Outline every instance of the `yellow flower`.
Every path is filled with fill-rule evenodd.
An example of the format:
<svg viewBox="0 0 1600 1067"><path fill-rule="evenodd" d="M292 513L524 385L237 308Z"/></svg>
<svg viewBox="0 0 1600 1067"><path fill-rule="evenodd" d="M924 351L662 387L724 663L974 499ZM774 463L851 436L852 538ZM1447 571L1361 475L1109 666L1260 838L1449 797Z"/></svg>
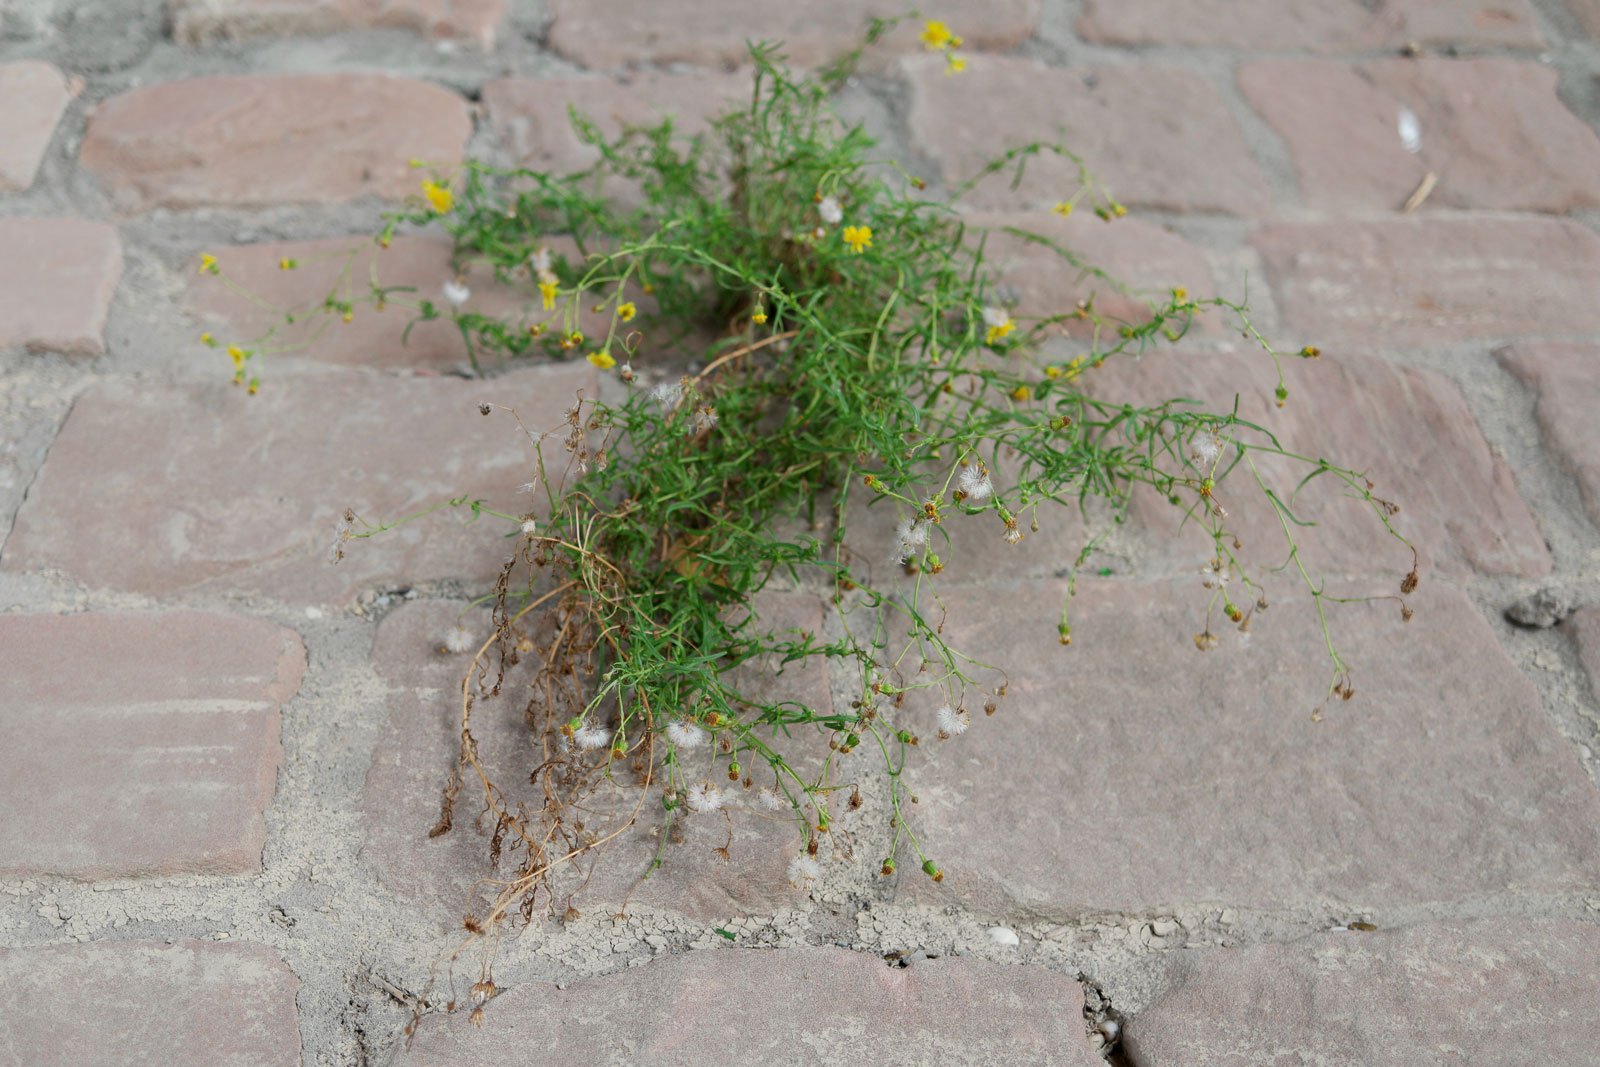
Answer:
<svg viewBox="0 0 1600 1067"><path fill-rule="evenodd" d="M1127 208L1122 203L1113 203L1111 210L1113 215L1120 218L1126 216L1127 212Z"/></svg>
<svg viewBox="0 0 1600 1067"><path fill-rule="evenodd" d="M553 280L542 280L538 287L541 295L543 308L550 311L554 306L559 287L557 282Z"/></svg>
<svg viewBox="0 0 1600 1067"><path fill-rule="evenodd" d="M1048 379L1059 379L1064 372L1058 367L1052 365L1046 367L1043 372Z"/></svg>
<svg viewBox="0 0 1600 1067"><path fill-rule="evenodd" d="M453 193L449 187L431 180L425 180L422 185L423 194L430 206L436 213L443 214L450 212L453 208L454 198Z"/></svg>
<svg viewBox="0 0 1600 1067"><path fill-rule="evenodd" d="M924 29L920 35L920 39L928 50L935 51L951 46L956 39L944 21L930 20L926 24Z"/></svg>
<svg viewBox="0 0 1600 1067"><path fill-rule="evenodd" d="M947 62L946 75L958 74L964 72L968 63L965 58L954 53L954 52L947 53Z"/></svg>
<svg viewBox="0 0 1600 1067"><path fill-rule="evenodd" d="M631 302L623 302L617 306L617 316L624 322L629 322L633 320L638 312L635 304Z"/></svg>
<svg viewBox="0 0 1600 1067"><path fill-rule="evenodd" d="M288 257L282 257L279 262L280 270L286 271L295 269L298 265L297 261Z"/></svg>
<svg viewBox="0 0 1600 1067"><path fill-rule="evenodd" d="M209 253L202 253L200 265L198 272L202 274L209 273L214 274L218 272L217 260L215 256Z"/></svg>
<svg viewBox="0 0 1600 1067"><path fill-rule="evenodd" d="M1009 318L1002 322L989 326L986 333L986 343L992 345L1002 341L1014 331L1015 323Z"/></svg>
<svg viewBox="0 0 1600 1067"><path fill-rule="evenodd" d="M242 367L247 357L245 352L235 344L227 348L227 354L231 359L236 369Z"/></svg>
<svg viewBox="0 0 1600 1067"><path fill-rule="evenodd" d="M587 360L599 369L608 370L612 368L616 365L616 361L610 354L608 350L602 350L588 355Z"/></svg>
<svg viewBox="0 0 1600 1067"><path fill-rule="evenodd" d="M752 321L758 325L764 324L768 321L768 317L764 309L758 309L752 314Z"/></svg>
<svg viewBox="0 0 1600 1067"><path fill-rule="evenodd" d="M1074 208L1074 204L1068 201L1061 201L1054 205L1051 212L1063 218L1067 218L1071 216Z"/></svg>
<svg viewBox="0 0 1600 1067"><path fill-rule="evenodd" d="M869 226L846 226L843 231L843 238L846 244L850 246L852 252L859 254L872 246L872 232Z"/></svg>
<svg viewBox="0 0 1600 1067"><path fill-rule="evenodd" d="M1172 292L1174 301L1180 303L1187 301L1188 297L1186 288L1182 287L1175 287Z"/></svg>
<svg viewBox="0 0 1600 1067"><path fill-rule="evenodd" d="M215 343L213 335L209 332L204 332L200 335L199 339L202 344L209 346L214 346Z"/></svg>
<svg viewBox="0 0 1600 1067"><path fill-rule="evenodd" d="M1013 400L1019 402L1027 401L1031 395L1031 391L1027 385L1019 385L1010 395Z"/></svg>

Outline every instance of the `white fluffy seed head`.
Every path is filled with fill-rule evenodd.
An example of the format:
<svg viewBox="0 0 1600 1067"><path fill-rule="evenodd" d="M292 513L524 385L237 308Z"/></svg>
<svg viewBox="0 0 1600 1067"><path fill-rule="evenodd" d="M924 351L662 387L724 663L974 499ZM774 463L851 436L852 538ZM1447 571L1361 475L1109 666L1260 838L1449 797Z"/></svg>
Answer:
<svg viewBox="0 0 1600 1067"><path fill-rule="evenodd" d="M443 645L446 650L455 654L463 654L473 650L476 642L473 634L463 626L458 624L449 630L444 637Z"/></svg>
<svg viewBox="0 0 1600 1067"><path fill-rule="evenodd" d="M551 251L545 247L540 247L530 257L530 265L537 274L543 274L551 271L553 258Z"/></svg>
<svg viewBox="0 0 1600 1067"><path fill-rule="evenodd" d="M1196 438L1191 449L1191 457L1198 467L1208 470L1214 466L1222 454L1224 447L1224 443L1220 437L1213 433L1204 433Z"/></svg>
<svg viewBox="0 0 1600 1067"><path fill-rule="evenodd" d="M537 533L537 522L531 518L523 520L520 528L522 533L526 535L531 535Z"/></svg>
<svg viewBox="0 0 1600 1067"><path fill-rule="evenodd" d="M610 738L610 734L603 727L593 724L587 724L574 732L573 739L579 749L594 750L606 746Z"/></svg>
<svg viewBox="0 0 1600 1067"><path fill-rule="evenodd" d="M935 713L940 737L945 738L957 736L966 732L970 725L970 715L964 708L953 708L946 704Z"/></svg>
<svg viewBox="0 0 1600 1067"><path fill-rule="evenodd" d="M786 799L778 789L769 787L756 791L754 798L755 804L759 807L766 810L780 810L786 805Z"/></svg>
<svg viewBox="0 0 1600 1067"><path fill-rule="evenodd" d="M982 318L987 327L998 327L1003 326L1010 321L1010 315L1003 307L987 306L982 309Z"/></svg>
<svg viewBox="0 0 1600 1067"><path fill-rule="evenodd" d="M446 300L454 307L459 308L470 298L471 293L469 288L464 284L455 280L450 280L443 285L443 294Z"/></svg>
<svg viewBox="0 0 1600 1067"><path fill-rule="evenodd" d="M665 731L668 741L676 747L683 749L694 749L703 745L706 739L706 733L698 727L681 720L676 720L668 724Z"/></svg>
<svg viewBox="0 0 1600 1067"><path fill-rule="evenodd" d="M671 408L677 405L683 394L682 379L661 383L654 387L651 393L652 399L664 407Z"/></svg>
<svg viewBox="0 0 1600 1067"><path fill-rule="evenodd" d="M726 801L724 794L718 789L707 782L702 782L690 787L686 794L686 802L691 811L699 813L710 813L721 809Z"/></svg>
<svg viewBox="0 0 1600 1067"><path fill-rule="evenodd" d="M958 486L967 500L973 503L980 503L992 495L993 486L989 471L981 464L973 464L962 469L958 478Z"/></svg>
<svg viewBox="0 0 1600 1067"><path fill-rule="evenodd" d="M842 221L843 217L842 207L837 197L829 196L822 199L817 206L818 213L823 222L829 225L836 225Z"/></svg>
<svg viewBox="0 0 1600 1067"><path fill-rule="evenodd" d="M794 857L789 864L788 873L790 883L797 889L804 889L821 879L822 869L817 860L806 854L801 854Z"/></svg>

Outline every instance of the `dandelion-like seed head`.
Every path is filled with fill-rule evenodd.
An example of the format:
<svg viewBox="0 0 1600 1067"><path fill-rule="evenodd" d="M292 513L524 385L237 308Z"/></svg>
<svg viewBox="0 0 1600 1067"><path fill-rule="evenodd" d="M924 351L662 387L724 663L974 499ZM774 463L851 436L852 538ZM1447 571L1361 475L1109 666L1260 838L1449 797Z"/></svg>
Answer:
<svg viewBox="0 0 1600 1067"><path fill-rule="evenodd" d="M611 734L604 728L595 724L587 724L574 732L573 739L578 748L585 750L594 750L604 747L609 744Z"/></svg>
<svg viewBox="0 0 1600 1067"><path fill-rule="evenodd" d="M793 858L788 867L788 875L791 885L798 889L805 889L820 880L822 875L822 869L820 863L811 856L801 853Z"/></svg>
<svg viewBox="0 0 1600 1067"><path fill-rule="evenodd" d="M980 462L962 469L958 477L958 487L966 500L974 504L981 503L993 494L993 486L990 474L986 466Z"/></svg>
<svg viewBox="0 0 1600 1067"><path fill-rule="evenodd" d="M443 642L443 647L449 652L455 654L463 654L473 650L477 641L473 634L465 626L457 624L446 633Z"/></svg>
<svg viewBox="0 0 1600 1067"><path fill-rule="evenodd" d="M677 748L684 749L695 749L701 747L706 741L706 733L698 727L682 720L676 720L668 724L665 731L668 741Z"/></svg>
<svg viewBox="0 0 1600 1067"><path fill-rule="evenodd" d="M445 298L454 308L460 308L470 298L471 294L470 288L458 280L454 279L447 281L441 289Z"/></svg>
<svg viewBox="0 0 1600 1067"><path fill-rule="evenodd" d="M833 196L826 196L817 205L818 215L825 224L836 225L843 220L843 209L838 199Z"/></svg>
<svg viewBox="0 0 1600 1067"><path fill-rule="evenodd" d="M691 811L699 813L710 813L722 809L727 801L722 791L707 782L701 782L690 787L686 794L686 802Z"/></svg>
<svg viewBox="0 0 1600 1067"><path fill-rule="evenodd" d="M938 726L938 733L941 739L947 739L965 733L970 725L970 714L963 708L954 708L946 704L935 712Z"/></svg>

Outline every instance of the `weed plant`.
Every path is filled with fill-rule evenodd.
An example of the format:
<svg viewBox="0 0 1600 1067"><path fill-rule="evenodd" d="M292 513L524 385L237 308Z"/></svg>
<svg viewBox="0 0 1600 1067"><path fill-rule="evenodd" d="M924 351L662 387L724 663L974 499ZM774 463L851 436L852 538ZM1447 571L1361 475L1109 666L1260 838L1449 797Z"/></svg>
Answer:
<svg viewBox="0 0 1600 1067"><path fill-rule="evenodd" d="M414 229L442 229L454 239L456 275L436 297L344 277L319 306L287 311L280 329L230 351L242 383L257 387L253 359L291 343L288 328L392 304L456 325L480 371L523 360L588 360L606 380L596 396L576 397L560 426L527 426L532 474L519 507L463 498L448 503L506 522L518 548L494 591L492 633L452 632L445 645L471 657L460 691L461 749L434 834L447 832L463 804L485 821L501 879L493 908L466 921L474 935L565 908L551 875L613 838L649 806L666 824L748 806L788 812L799 842L789 875L798 887L819 877L818 849L870 759L887 776L893 831L882 874L909 860L937 882L944 876L907 813L906 769L923 738L954 739L1005 693L1005 665L979 662L945 640L939 576L1014 545L1068 509L1097 518L1076 557L1060 561L1075 576L1142 487L1171 502L1214 556L1196 586L1209 622L1194 640L1203 651L1218 644L1213 619L1244 630L1264 607L1273 572L1304 585L1326 640L1331 695L1348 699L1354 688L1326 621L1332 597L1302 559L1296 493L1329 479L1406 544L1362 473L1285 449L1267 427L1176 399L1149 406L1101 396L1091 385L1101 367L1184 337L1200 312L1226 316L1275 369L1279 406L1290 397L1285 364L1319 357L1315 347L1281 353L1253 326L1244 303L1168 290L1134 321L1109 318L1088 301L1031 319L1013 313L985 262L986 234L969 229L956 205L979 179L1015 174L1043 152L1078 162L1078 185L1063 190L1055 213L1094 212L1111 225L1125 213L1063 145L1022 145L944 196L876 153L873 139L829 108L860 52L813 76L792 73L772 47L754 46L750 98L691 137L669 122L608 137L579 113L571 119L597 161L566 176L474 162L427 179L415 201L389 219L377 241ZM537 799L519 800L480 762L472 711L518 661L534 668L525 711L536 760L518 771ZM821 659L848 668L854 698L827 709L765 696L745 664L796 668ZM754 607L772 585L826 588L840 621L831 638L768 626ZM1225 488L1267 500L1284 534L1266 575L1244 554L1222 501ZM850 555L846 525L872 509L894 509L900 526L877 560ZM510 316L475 312L463 273L482 264L526 301ZM602 829L575 813L602 780L637 787L638 804ZM1007 230L1057 257L1062 276L1090 275L1105 292L1121 288L1046 235ZM960 74L959 38L930 22L922 38ZM386 529L348 513L333 552ZM1261 462L1300 467L1292 491L1276 489ZM1058 618L1040 620L1070 645L1071 580ZM939 711L924 720L904 703L917 690ZM1414 552L1400 601L1417 583ZM868 45L893 23L874 24Z"/></svg>

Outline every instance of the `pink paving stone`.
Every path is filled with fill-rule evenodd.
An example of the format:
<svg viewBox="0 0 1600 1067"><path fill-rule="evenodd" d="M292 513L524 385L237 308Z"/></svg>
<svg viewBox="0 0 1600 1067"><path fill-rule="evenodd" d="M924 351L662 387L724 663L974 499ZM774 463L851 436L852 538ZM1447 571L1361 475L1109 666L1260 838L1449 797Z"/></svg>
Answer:
<svg viewBox="0 0 1600 1067"><path fill-rule="evenodd" d="M278 707L296 694L306 665L304 646L294 632L264 621L195 612L142 614L96 612L76 615L0 615L0 802L8 816L0 825L0 872L12 878L51 874L84 879L149 875L246 873L258 869L266 832L263 812L272 799L280 756Z"/></svg>
<svg viewBox="0 0 1600 1067"><path fill-rule="evenodd" d="M690 1067L724 1058L730 1048L750 1062L789 1065L887 1065L1021 1063L1067 1067L1094 1067L1104 1062L1088 1047L1082 1016L1082 988L1071 978L1034 966L1002 966L972 959L953 958L925 961L901 970L874 956L840 949L806 947L775 950L719 949L672 956L613 975L581 980L561 990L541 982L513 987L489 1004L487 1026L471 1027L464 1012L425 1020L405 1062L457 1065L509 1060L532 1067L580 1062L626 1062L644 1067Z"/></svg>
<svg viewBox="0 0 1600 1067"><path fill-rule="evenodd" d="M45 62L28 60L0 65L0 100L5 101L4 111L0 111L0 193L24 191L32 184L59 120L73 94L63 74L55 67Z"/></svg>
<svg viewBox="0 0 1600 1067"><path fill-rule="evenodd" d="M872 0L816 0L802 5L776 0L660 0L644 6L629 0L551 0L549 9L554 19L549 35L550 46L564 57L594 70L632 64L681 62L707 66L748 62L747 41L779 42L789 61L802 66L832 61L862 44L870 18L895 13ZM947 0L935 14L963 39L965 50L1006 50L1030 37L1038 19L1038 0ZM907 24L889 35L884 44L897 51L919 50L919 25Z"/></svg>
<svg viewBox="0 0 1600 1067"><path fill-rule="evenodd" d="M376 753L359 803L367 833L362 855L390 891L428 909L444 926L457 925L465 911L483 912L473 891L474 881L494 875L488 863L488 840L473 823L482 798L469 781L457 802L454 829L438 837L426 837L439 816L441 792L459 749L461 679L471 657L440 654L441 639L458 617L459 604L434 602L405 605L384 618L373 649L373 668L388 690L389 726ZM799 842L793 820L750 811L747 803L733 809L731 855L726 863L711 851L727 842L728 823L719 818L688 816L682 841L667 847L664 867L639 885L658 847L661 816L659 790L652 790L635 826L604 853L585 886L589 862L562 874L557 883L563 908L569 900L581 913L607 917L627 905L669 909L705 922L802 904L806 898L787 884L786 867ZM481 757L495 779L513 791L531 769L534 743L523 722L521 702L502 697L477 700L472 719ZM745 674L754 691L776 699L798 699L819 710L831 707L826 672L819 663L778 675L762 671ZM757 601L757 612L766 626L821 634L823 607L813 595L764 593ZM616 814L632 810L640 795L630 784L599 792L585 808L590 830L601 834L621 825ZM684 754L686 772L728 787L724 762L712 769L709 749ZM525 692L527 671L513 671L506 693ZM468 629L488 637L486 616L469 615ZM751 769L758 786L772 781ZM631 772L620 770L621 780L632 782Z"/></svg>
<svg viewBox="0 0 1600 1067"><path fill-rule="evenodd" d="M105 352L104 331L111 302L122 274L122 247L116 229L103 223L79 218L15 218L0 219L0 348L17 346L72 355L97 355Z"/></svg>
<svg viewBox="0 0 1600 1067"><path fill-rule="evenodd" d="M1151 318L1149 303L1166 304L1174 287L1185 287L1191 298L1202 299L1218 295L1211 265L1204 251L1162 226L1132 217L1108 223L1084 211L1064 220L1049 212L974 215L964 220L975 231L986 231L985 262L995 271L1001 287L998 295L1015 300L1014 314L1022 318L1069 314L1080 300L1092 299L1095 310L1117 322L1144 324ZM1076 266L1054 250L1004 231L1009 227L1042 237L1073 254L1083 265L1104 272L1104 279ZM1219 316L1211 312L1197 317L1196 328L1203 332L1214 332L1222 325ZM1091 324L1072 325L1075 336L1092 336Z"/></svg>
<svg viewBox="0 0 1600 1067"><path fill-rule="evenodd" d="M1452 46L1538 48L1543 44L1529 0L1323 0L1086 0L1077 31L1090 41L1112 44L1209 46L1249 50L1300 50L1316 52L1338 52L1400 47L1411 42L1429 48Z"/></svg>
<svg viewBox="0 0 1600 1067"><path fill-rule="evenodd" d="M555 173L568 173L593 165L599 154L581 142L572 127L569 107L593 121L606 137L615 137L628 127L655 125L670 116L679 132L690 135L704 131L712 117L749 98L751 83L748 73L699 72L692 74L663 74L652 70L612 78L596 76L533 79L516 77L496 80L483 87L483 102L494 127L503 132L512 152L521 164Z"/></svg>
<svg viewBox="0 0 1600 1067"><path fill-rule="evenodd" d="M1592 887L1600 864L1600 794L1543 710L1533 686L1502 652L1483 618L1460 591L1431 582L1414 594L1415 618L1404 625L1394 603L1328 606L1336 645L1355 672L1356 698L1329 706L1321 723L1310 718L1331 674L1313 609L1305 596L1282 596L1254 620L1248 645L1223 623L1220 648L1202 654L1189 638L1204 626L1206 592L1194 578L1176 583L1086 582L1071 605L1074 644L1061 647L1055 629L1064 582L948 591L944 636L956 648L1008 671L1010 689L994 718L979 716L965 736L937 745L910 773L924 846L948 874L941 888L907 866L901 897L928 904L959 903L996 912L1021 907L1061 916L1096 910L1143 912L1185 901L1280 909L1323 900L1396 906L1483 898L1506 893L1552 894ZM920 702L907 714L911 728L931 738L931 708Z"/></svg>
<svg viewBox="0 0 1600 1067"><path fill-rule="evenodd" d="M1088 388L1101 398L1152 403L1177 395L1199 400L1209 412L1228 413L1239 396L1239 417L1275 433L1286 451L1328 460L1366 475L1378 496L1401 506L1392 523L1420 551L1423 573L1461 579L1477 572L1534 577L1549 573L1553 564L1541 530L1519 492L1510 467L1486 442L1459 387L1436 372L1400 367L1370 356L1344 356L1313 361L1291 359L1285 370L1291 400L1283 410L1275 407L1274 392L1278 379L1270 359L1256 349L1209 355L1161 348L1139 360L1114 363L1089 377ZM1261 456L1260 472L1301 521L1317 522L1316 528L1296 530L1304 564L1318 572L1400 578L1412 566L1411 552L1387 532L1366 503L1349 497L1345 484L1326 474L1296 494L1295 487L1313 467ZM1229 511L1229 528L1241 536L1257 571L1283 563L1289 552L1280 521L1244 467L1224 480L1215 497ZM1156 566L1186 565L1190 573L1215 553L1208 537L1194 528L1178 529L1183 514L1149 491L1137 497L1145 549ZM1242 441L1267 443L1245 430Z"/></svg>
<svg viewBox="0 0 1600 1067"><path fill-rule="evenodd" d="M1167 956L1166 988L1126 1025L1128 1055L1142 1067L1312 1063L1328 1067L1395 1067L1470 1063L1477 1067L1518 1067L1527 1063L1583 1065L1600 1044L1600 1018L1592 1008L1600 999L1595 959L1600 959L1600 926L1575 921L1521 919L1436 923L1372 932L1318 933L1289 944L1187 951Z"/></svg>
<svg viewBox="0 0 1600 1067"><path fill-rule="evenodd" d="M1496 353L1502 363L1533 392L1536 402L1535 413L1544 442L1577 481L1587 510L1593 520L1600 523L1600 436L1595 432L1594 413L1600 409L1600 345L1523 343L1503 348Z"/></svg>
<svg viewBox="0 0 1600 1067"><path fill-rule="evenodd" d="M376 367L460 368L469 364L468 349L456 324L446 316L423 322L416 318L419 301L427 300L444 310L443 283L459 276L471 292L461 311L561 329L563 309L546 312L526 268L510 284L496 281L492 266L479 258L463 257L464 271L452 266L453 241L446 235L433 233L396 236L384 250L368 235L245 245L214 249L220 275L201 274L192 264L185 272L184 306L215 339L219 349L235 342L247 348L273 330L271 344L290 346L282 354L298 359ZM579 310L578 328L589 337L604 338L613 316L610 307L596 314L591 299ZM570 238L552 237L547 246L576 269L584 262ZM330 293L356 304L349 324L321 311ZM636 325L647 326L655 305L632 283L626 293L641 313ZM391 291L384 312L374 309L370 286L372 277ZM479 359L485 368L498 367L499 353L482 350ZM284 324L284 311L294 312L296 324ZM640 349L648 360L652 350L647 338ZM280 267L285 258L298 263L291 271Z"/></svg>
<svg viewBox="0 0 1600 1067"><path fill-rule="evenodd" d="M229 1067L287 1067L300 1062L301 1047L296 1010L298 980L274 950L261 944L185 940L170 944L153 941L112 941L22 949L0 949L0 1042L11 1063L42 1067L190 1063Z"/></svg>
<svg viewBox="0 0 1600 1067"><path fill-rule="evenodd" d="M1557 71L1536 63L1494 58L1463 60L1390 59L1355 65L1320 60L1259 62L1241 68L1238 82L1247 99L1288 143L1305 203L1317 209L1398 209L1430 171L1439 178L1425 206L1562 212L1600 204L1600 138L1561 103L1556 94ZM1402 108L1416 115L1421 133L1420 151L1408 152L1397 132Z"/></svg>
<svg viewBox="0 0 1600 1067"><path fill-rule="evenodd" d="M354 29L405 29L438 38L465 38L491 50L506 9L505 0L296 0L169 0L168 6L175 38L182 44L203 45L222 40L334 33Z"/></svg>
<svg viewBox="0 0 1600 1067"><path fill-rule="evenodd" d="M1600 330L1600 303L1592 297L1600 283L1600 235L1572 221L1535 218L1450 218L1398 218L1386 221L1278 224L1262 229L1252 241L1263 259L1291 344L1312 343L1338 355L1338 345L1421 346L1522 335L1586 333Z"/></svg>
<svg viewBox="0 0 1600 1067"><path fill-rule="evenodd" d="M901 67L911 89L910 127L921 148L937 159L948 182L966 181L1007 150L1036 141L1061 142L1085 161L1094 179L1131 208L1253 215L1266 211L1270 190L1219 92L1207 78L1192 71L1143 64L1082 70L1050 67L1028 59L985 58L959 77L948 77L939 57L905 59ZM1043 209L1071 196L1079 188L1075 164L1046 153L1028 162L1022 185L1011 190L1011 170L986 179L972 194L973 202L983 207Z"/></svg>
<svg viewBox="0 0 1600 1067"><path fill-rule="evenodd" d="M185 593L240 593L295 604L347 604L359 590L450 580L486 587L508 553L504 523L448 509L370 540L347 544L344 562L330 567L328 557L344 509L378 524L465 494L514 511L526 503L516 487L529 480L533 458L527 439L505 412L486 420L477 411L482 402L513 406L534 430L557 427L578 389L593 390L594 376L587 363L521 370L492 380L402 379L344 371L272 380L253 398L223 382L184 386L112 381L94 386L76 402L6 542L0 569L16 572L55 568L90 586L166 595ZM101 505L106 498L120 501L115 511Z"/></svg>
<svg viewBox="0 0 1600 1067"><path fill-rule="evenodd" d="M370 195L396 199L418 192L420 173L407 165L415 157L446 169L459 163L472 125L464 98L430 83L376 74L256 75L195 78L135 89L104 102L91 115L79 158L106 184L120 210L218 206L245 207L276 204L331 204Z"/></svg>

